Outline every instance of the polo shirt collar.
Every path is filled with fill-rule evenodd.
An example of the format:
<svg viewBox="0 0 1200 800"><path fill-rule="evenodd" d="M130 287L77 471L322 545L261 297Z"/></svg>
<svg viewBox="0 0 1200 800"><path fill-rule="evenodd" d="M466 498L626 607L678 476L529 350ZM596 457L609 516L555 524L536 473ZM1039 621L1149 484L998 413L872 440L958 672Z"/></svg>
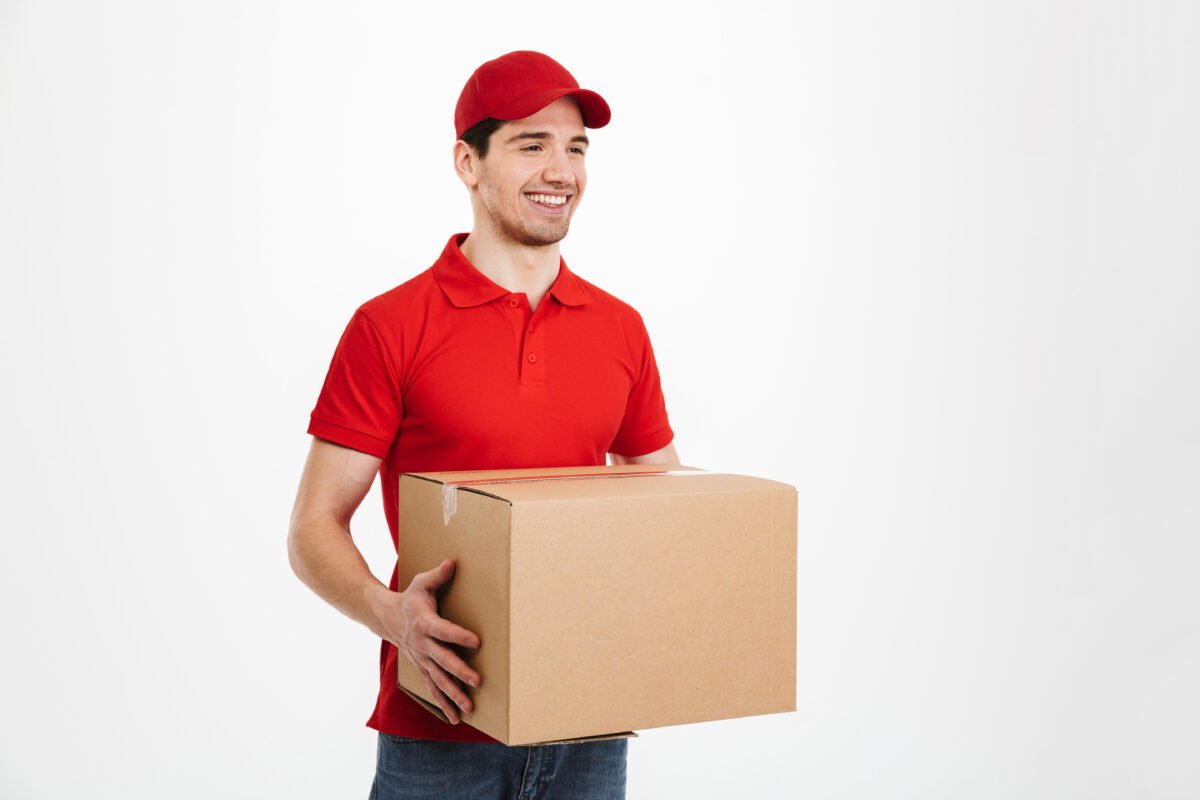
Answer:
<svg viewBox="0 0 1200 800"><path fill-rule="evenodd" d="M450 301L457 307L467 307L478 306L509 294L509 290L494 282L482 273L461 253L460 246L469 234L459 233L451 236L441 255L433 266L434 277ZM548 293L561 303L571 306L578 306L590 302L590 296L578 277L568 269L565 261L560 257L559 272Z"/></svg>

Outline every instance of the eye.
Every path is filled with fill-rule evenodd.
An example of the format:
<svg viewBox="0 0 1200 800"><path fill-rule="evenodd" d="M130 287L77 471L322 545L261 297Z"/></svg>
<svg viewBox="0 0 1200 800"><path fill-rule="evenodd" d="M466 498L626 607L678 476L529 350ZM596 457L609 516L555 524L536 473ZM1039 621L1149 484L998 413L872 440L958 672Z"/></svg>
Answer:
<svg viewBox="0 0 1200 800"><path fill-rule="evenodd" d="M541 150L541 144L531 144L520 148L524 151L532 152Z"/></svg>
<svg viewBox="0 0 1200 800"><path fill-rule="evenodd" d="M574 146L570 148L571 152L581 155L585 155L585 149L581 146Z"/></svg>

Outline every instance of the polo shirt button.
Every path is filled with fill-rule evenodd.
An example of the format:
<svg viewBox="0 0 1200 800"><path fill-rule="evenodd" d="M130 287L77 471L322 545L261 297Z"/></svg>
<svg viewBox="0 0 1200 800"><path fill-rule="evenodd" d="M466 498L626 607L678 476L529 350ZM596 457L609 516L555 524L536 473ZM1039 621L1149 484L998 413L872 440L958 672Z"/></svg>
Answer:
<svg viewBox="0 0 1200 800"><path fill-rule="evenodd" d="M531 327L528 329L528 333L532 334L533 332L534 334L534 329L535 328Z"/></svg>
<svg viewBox="0 0 1200 800"><path fill-rule="evenodd" d="M509 306L515 308L520 304L515 298L511 298L507 301Z"/></svg>
<svg viewBox="0 0 1200 800"><path fill-rule="evenodd" d="M537 358L535 354L531 352L532 353L529 353L527 357L529 362L532 363L536 363Z"/></svg>

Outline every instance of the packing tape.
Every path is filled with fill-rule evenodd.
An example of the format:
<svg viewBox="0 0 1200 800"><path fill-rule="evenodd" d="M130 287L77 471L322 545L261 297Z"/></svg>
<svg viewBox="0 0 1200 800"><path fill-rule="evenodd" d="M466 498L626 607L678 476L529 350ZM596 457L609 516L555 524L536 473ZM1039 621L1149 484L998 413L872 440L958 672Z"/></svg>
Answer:
<svg viewBox="0 0 1200 800"><path fill-rule="evenodd" d="M457 507L457 484L448 483L443 485L442 492L442 506L443 510L444 526L448 526L451 517L456 513Z"/></svg>
<svg viewBox="0 0 1200 800"><path fill-rule="evenodd" d="M658 470L653 471L618 473L597 472L568 475L542 475L513 478L482 479L463 481L455 483L444 483L442 489L442 505L444 525L448 526L450 520L457 511L457 488L462 487L485 485L589 479L598 477L619 478L653 476L704 475L722 475L727 474L702 470Z"/></svg>

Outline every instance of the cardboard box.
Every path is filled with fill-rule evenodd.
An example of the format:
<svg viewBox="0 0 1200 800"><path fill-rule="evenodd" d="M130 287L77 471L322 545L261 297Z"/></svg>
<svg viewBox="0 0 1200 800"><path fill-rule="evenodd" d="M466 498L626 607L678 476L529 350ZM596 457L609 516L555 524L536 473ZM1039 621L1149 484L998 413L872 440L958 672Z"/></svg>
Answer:
<svg viewBox="0 0 1200 800"><path fill-rule="evenodd" d="M476 709L462 720L509 745L600 737L654 727L795 710L796 588L796 489L786 484L752 477L671 466L625 465L617 466L403 474L399 480L399 585L406 588L416 573L429 570L449 556L457 559L456 575L438 600L441 615L480 635L479 651L458 650L482 677L482 686L471 694ZM402 656L398 676L399 686L440 717L416 668Z"/></svg>

